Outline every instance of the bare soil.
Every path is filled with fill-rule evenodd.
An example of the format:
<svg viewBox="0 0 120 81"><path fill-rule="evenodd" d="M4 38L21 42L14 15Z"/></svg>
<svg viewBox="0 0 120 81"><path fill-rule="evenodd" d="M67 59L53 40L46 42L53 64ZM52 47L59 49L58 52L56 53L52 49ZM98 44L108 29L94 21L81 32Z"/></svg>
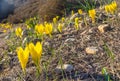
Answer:
<svg viewBox="0 0 120 81"><path fill-rule="evenodd" d="M106 81L102 73L102 68L104 67L106 68L111 80L114 81L120 81L120 33L120 25L119 23L120 17L116 16L118 17L112 17L110 21L105 23L110 24L111 29L106 31L105 33L100 33L97 27L103 23L100 22L94 25L89 24L88 26L82 26L81 30L76 31L72 25L65 26L65 28L62 33L53 33L52 38L46 37L43 46L43 53L41 61L41 69L43 69L40 76L36 78L36 71L35 66L32 61L31 63L31 57L27 67L27 72L25 77L22 73L22 72L17 56L15 52L8 52L8 48L9 50L10 48L7 44L8 39L5 38L10 34L9 31L5 33L0 32L0 81L47 81L64 81L64 79L68 81ZM57 73L56 74L55 69L59 62L60 58L62 58L63 65L64 64L71 64L74 66L74 70L72 72L64 73ZM85 48L91 46L97 47L98 51L99 50L96 54L92 55L88 54L85 52ZM113 61L106 52L104 48L104 43L106 43L114 54L115 58ZM43 67L44 63L47 63L47 72ZM24 27L24 23L20 24L20 25ZM19 24L16 24L15 27L19 26ZM118 13L119 11L119 6L118 8ZM3 30L1 29L0 29L1 32ZM116 18L118 19L113 19Z"/></svg>

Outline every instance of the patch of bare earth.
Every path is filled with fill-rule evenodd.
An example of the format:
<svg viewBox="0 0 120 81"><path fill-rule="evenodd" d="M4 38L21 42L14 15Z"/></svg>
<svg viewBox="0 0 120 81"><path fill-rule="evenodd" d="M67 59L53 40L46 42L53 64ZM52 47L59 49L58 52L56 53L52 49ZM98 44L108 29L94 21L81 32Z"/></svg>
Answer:
<svg viewBox="0 0 120 81"><path fill-rule="evenodd" d="M16 55L15 53L4 54L4 56L1 51L0 54L0 81L19 81L17 80L24 81L63 81L64 79L70 81L105 81L105 79L101 72L103 67L104 67L108 70L107 71L109 74L112 81L119 81L120 79L120 32L120 25L119 23L120 17L115 17L118 19L114 19L114 17L111 21L107 22L106 23L110 25L111 29L106 31L103 33L102 33L98 30L98 26L102 24L103 23L98 23L93 25L83 26L82 27L80 30L76 31L73 26L72 24L64 27L66 28L61 32L63 33L53 33L53 37L51 38L47 37L46 36L45 41L43 44L43 53L41 61L41 67L42 71L40 76L38 77L36 77L36 72L35 65L30 60L27 66L26 75L25 77L22 73L22 71ZM63 64L72 64L74 68L72 72L56 73L55 70L56 66L60 63L59 62L61 58ZM106 52L104 48L104 43L105 43L109 46L110 50L114 53L114 60L112 60ZM92 47L90 46L96 47L98 50L96 54L87 54L85 50L88 47ZM0 51L3 50L5 51L4 46L6 46L6 43L4 43L5 39L2 39L5 37L1 38L0 39ZM45 70L43 66L46 62L47 66L47 70Z"/></svg>

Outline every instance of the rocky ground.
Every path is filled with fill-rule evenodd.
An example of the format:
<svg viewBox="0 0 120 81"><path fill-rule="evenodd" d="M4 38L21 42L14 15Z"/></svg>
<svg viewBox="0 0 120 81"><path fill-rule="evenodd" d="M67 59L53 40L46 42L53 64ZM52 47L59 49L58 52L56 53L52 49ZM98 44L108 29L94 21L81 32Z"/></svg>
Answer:
<svg viewBox="0 0 120 81"><path fill-rule="evenodd" d="M89 17L88 20L88 26L81 22L79 25L81 29L77 31L73 26L72 22L66 25L65 25L64 29L62 33L56 32L52 34L52 38L47 37L45 38L45 42L43 44L43 52L41 62L41 67L42 71L40 76L38 77L36 76L36 72L35 65L30 60L27 66L27 70L26 76L22 74L22 71L15 51L13 52L10 50L15 50L14 46L16 46L18 38L9 39L9 35L12 33L9 30L5 33L1 32L4 30L0 27L0 81L51 81L65 81L63 80L70 81L110 81L105 79L105 77L102 73L102 69L105 67L106 68L111 80L114 81L119 81L120 79L120 58L119 60L120 54L120 26L119 22L120 18L119 9L118 7L118 13L115 15L110 17L109 21L106 21L105 14L103 14L97 10L101 15L97 17L99 19L96 24L91 24ZM65 67L63 74L59 68L58 70L58 66L61 59L62 60L62 64L65 65L70 64L68 65L69 67L67 68ZM22 24L17 24L13 25L13 28L20 26L24 28L25 27L24 23L20 23ZM98 27L101 26L102 24L102 26L107 25L104 31L100 31ZM87 51L86 48L90 48L91 47L95 47L91 50L96 52L92 52L92 53ZM108 52L105 47L108 47L113 53L114 54L110 55L111 53ZM72 18L71 15L70 18ZM114 58L111 57L114 56ZM44 66L45 64L46 68Z"/></svg>

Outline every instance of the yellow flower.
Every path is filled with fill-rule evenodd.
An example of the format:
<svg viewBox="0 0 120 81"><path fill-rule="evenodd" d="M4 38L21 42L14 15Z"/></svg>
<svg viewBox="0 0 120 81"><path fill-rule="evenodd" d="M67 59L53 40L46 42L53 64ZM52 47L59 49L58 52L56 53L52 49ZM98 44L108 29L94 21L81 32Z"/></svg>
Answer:
<svg viewBox="0 0 120 81"><path fill-rule="evenodd" d="M26 23L27 29L28 29L32 28L27 24Z"/></svg>
<svg viewBox="0 0 120 81"><path fill-rule="evenodd" d="M53 19L53 23L56 24L57 22L57 18L55 16Z"/></svg>
<svg viewBox="0 0 120 81"><path fill-rule="evenodd" d="M81 9L79 9L78 12L80 15L83 13Z"/></svg>
<svg viewBox="0 0 120 81"><path fill-rule="evenodd" d="M110 13L114 14L113 13L114 9L110 3L109 5L107 5L105 6L105 10L107 14Z"/></svg>
<svg viewBox="0 0 120 81"><path fill-rule="evenodd" d="M109 10L111 14L114 14L115 10L114 6L111 4L109 6Z"/></svg>
<svg viewBox="0 0 120 81"><path fill-rule="evenodd" d="M57 21L59 18L59 16L56 16Z"/></svg>
<svg viewBox="0 0 120 81"><path fill-rule="evenodd" d="M19 26L18 28L16 28L15 32L18 37L22 38L22 30Z"/></svg>
<svg viewBox="0 0 120 81"><path fill-rule="evenodd" d="M62 24L65 20L65 19L63 16L61 20L62 22Z"/></svg>
<svg viewBox="0 0 120 81"><path fill-rule="evenodd" d="M72 17L74 15L74 11L72 9L71 13Z"/></svg>
<svg viewBox="0 0 120 81"><path fill-rule="evenodd" d="M105 10L108 14L109 12L109 5L106 5L105 8Z"/></svg>
<svg viewBox="0 0 120 81"><path fill-rule="evenodd" d="M37 42L35 46L33 43L30 43L29 46L29 50L32 57L32 59L37 66L39 65L40 60L42 52L42 44L39 42Z"/></svg>
<svg viewBox="0 0 120 81"><path fill-rule="evenodd" d="M105 5L105 10L107 14L109 13L114 14L117 8L117 5L115 1L114 0L111 4Z"/></svg>
<svg viewBox="0 0 120 81"><path fill-rule="evenodd" d="M3 32L6 33L8 31L4 29Z"/></svg>
<svg viewBox="0 0 120 81"><path fill-rule="evenodd" d="M43 35L44 33L44 28L45 28L43 24L38 24L35 26L35 30L37 34Z"/></svg>
<svg viewBox="0 0 120 81"><path fill-rule="evenodd" d="M111 13L114 14L117 9L117 5L116 1L113 1L110 5Z"/></svg>
<svg viewBox="0 0 120 81"><path fill-rule="evenodd" d="M50 23L46 23L45 26L45 33L50 35L50 37L53 29L53 25Z"/></svg>
<svg viewBox="0 0 120 81"><path fill-rule="evenodd" d="M27 64L29 56L29 50L27 46L24 51L22 47L18 47L20 48L17 48L16 52L17 51L18 58L22 68L23 72L25 73L26 64Z"/></svg>
<svg viewBox="0 0 120 81"><path fill-rule="evenodd" d="M92 9L88 11L89 15L90 18L91 16L92 22L93 24L95 21L96 12L95 9Z"/></svg>
<svg viewBox="0 0 120 81"><path fill-rule="evenodd" d="M117 9L117 5L116 1L114 1L110 4L114 7L114 11L115 10Z"/></svg>
<svg viewBox="0 0 120 81"><path fill-rule="evenodd" d="M0 26L4 28L5 24L2 24L1 22Z"/></svg>
<svg viewBox="0 0 120 81"><path fill-rule="evenodd" d="M62 32L63 24L59 23L58 25L58 29L60 33Z"/></svg>
<svg viewBox="0 0 120 81"><path fill-rule="evenodd" d="M6 23L5 28L7 29L11 29L12 25L13 24Z"/></svg>
<svg viewBox="0 0 120 81"><path fill-rule="evenodd" d="M78 29L79 25L79 18L77 16L75 19L75 29L78 30L79 28Z"/></svg>

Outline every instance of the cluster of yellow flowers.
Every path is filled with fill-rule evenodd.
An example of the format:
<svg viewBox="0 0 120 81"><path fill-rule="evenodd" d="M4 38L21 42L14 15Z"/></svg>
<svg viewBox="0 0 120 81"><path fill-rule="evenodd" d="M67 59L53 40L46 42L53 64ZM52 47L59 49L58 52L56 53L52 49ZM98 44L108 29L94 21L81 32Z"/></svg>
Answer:
<svg viewBox="0 0 120 81"><path fill-rule="evenodd" d="M29 52L32 57L32 59L37 67L39 66L39 64L42 52L42 44L39 42L37 42L35 46L33 43L31 43L24 48L26 49L21 48L23 47L18 47L16 51L18 56L19 61L21 65L23 71L25 74L25 70L29 57Z"/></svg>
<svg viewBox="0 0 120 81"><path fill-rule="evenodd" d="M0 23L0 27L3 28L3 32L7 32L8 29L12 29L12 24L8 23L4 24Z"/></svg>
<svg viewBox="0 0 120 81"><path fill-rule="evenodd" d="M45 22L44 24L37 24L35 27L35 29L36 33L41 35L42 36L44 34L48 34L51 38L52 34L51 36L53 29L53 25L54 24L50 23Z"/></svg>
<svg viewBox="0 0 120 81"><path fill-rule="evenodd" d="M22 47L18 47L16 50L18 57L20 63L23 71L25 74L25 69L29 58L29 54L31 55L32 59L37 67L38 68L42 52L42 44L39 42L37 42L35 46L33 43L30 43L27 45L26 46L24 49ZM31 24L31 19L26 22L27 24L27 30L31 31L29 32L34 31L37 35L42 37L44 35L50 35L48 36L52 37L53 27L53 26L57 26L58 31L61 32L62 32L63 24L65 20L65 18L63 17L61 18L61 22L57 24L58 20L59 17L57 15L54 19L53 17L53 22L51 23L45 22L40 24L36 24L35 27L32 22ZM22 38L23 34L23 29L21 27L17 27L15 30L15 33L17 37ZM31 26L33 25L34 27Z"/></svg>
<svg viewBox="0 0 120 81"><path fill-rule="evenodd" d="M35 30L37 34L43 35L45 31L45 28L43 24L38 24L35 26Z"/></svg>
<svg viewBox="0 0 120 81"><path fill-rule="evenodd" d="M42 36L43 34L47 34L51 36L53 28L53 24L51 23L47 23L43 24L37 24L35 27L35 32L40 35ZM22 38L23 32L22 28L21 27L17 27L19 28L16 28L15 32L17 37L18 37Z"/></svg>
<svg viewBox="0 0 120 81"><path fill-rule="evenodd" d="M114 14L117 8L117 4L116 1L113 1L109 4L105 5L105 9L106 13L109 13ZM95 23L95 19L96 13L95 9L90 9L88 12L89 16L92 20L92 23ZM81 13L81 11L78 12Z"/></svg>
<svg viewBox="0 0 120 81"><path fill-rule="evenodd" d="M17 51L18 58L22 68L23 72L25 72L26 65L28 61L29 57L29 53L31 55L32 59L37 67L39 66L39 64L42 52L42 46L41 42L37 42L35 46L33 43L29 43L25 48L24 50L22 47L18 47L16 51ZM26 22L27 24L28 29L30 29L32 27L37 35L42 37L44 35L49 35L51 38L52 36L53 29L55 29L55 26L57 28L60 33L61 33L64 26L65 20L65 19L63 16L58 24L58 22L59 16L57 16L53 18L53 22L51 23L46 22L39 24L35 24L37 23L32 20L32 19L29 21L33 23ZM108 14L109 13L113 14L117 8L117 5L115 1L112 2L112 3L105 6L105 10ZM89 11L88 9L88 14L91 19L92 19L92 23L95 23L96 11L95 9L90 9ZM17 27L19 28L16 28L15 32L17 37L23 38L22 37L23 35L23 31L21 27ZM76 17L74 21L74 25L76 30L79 30L79 22L80 18L78 17ZM83 12L80 8L78 11L79 16L80 15L84 14L83 13ZM72 11L71 14L72 16L74 13L74 11ZM6 26L8 28L11 26L8 26L10 25ZM0 26L4 26L2 25L0 24Z"/></svg>
<svg viewBox="0 0 120 81"><path fill-rule="evenodd" d="M22 27L17 27L19 28L16 28L15 32L17 37L18 37L22 38L23 32L21 28Z"/></svg>
<svg viewBox="0 0 120 81"><path fill-rule="evenodd" d="M105 5L105 9L106 13L109 13L114 14L117 8L117 4L116 1L112 1L114 2L111 2L111 4Z"/></svg>

